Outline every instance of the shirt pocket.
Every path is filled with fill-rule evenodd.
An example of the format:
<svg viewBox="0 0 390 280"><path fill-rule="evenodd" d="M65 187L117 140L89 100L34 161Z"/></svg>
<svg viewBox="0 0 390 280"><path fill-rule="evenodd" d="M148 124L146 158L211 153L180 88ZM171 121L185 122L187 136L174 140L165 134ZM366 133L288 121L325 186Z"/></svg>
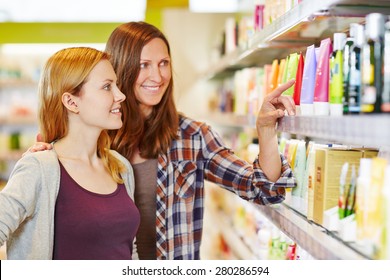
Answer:
<svg viewBox="0 0 390 280"><path fill-rule="evenodd" d="M179 196L180 198L184 199L188 199L194 196L195 192L196 178L196 172L197 168L196 164L190 161L183 161L174 163L175 169L174 174L175 178L175 194Z"/></svg>

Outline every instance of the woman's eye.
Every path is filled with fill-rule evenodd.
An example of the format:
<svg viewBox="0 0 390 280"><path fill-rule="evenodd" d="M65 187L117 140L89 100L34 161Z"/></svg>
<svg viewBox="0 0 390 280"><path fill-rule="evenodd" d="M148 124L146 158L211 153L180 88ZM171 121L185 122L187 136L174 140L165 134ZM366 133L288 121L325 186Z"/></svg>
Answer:
<svg viewBox="0 0 390 280"><path fill-rule="evenodd" d="M164 60L159 64L162 66L168 66L170 62L168 60Z"/></svg>
<svg viewBox="0 0 390 280"><path fill-rule="evenodd" d="M108 84L104 86L103 89L108 91L111 90L111 86L112 85Z"/></svg>
<svg viewBox="0 0 390 280"><path fill-rule="evenodd" d="M147 68L148 64L146 63L140 63L140 68L142 69Z"/></svg>

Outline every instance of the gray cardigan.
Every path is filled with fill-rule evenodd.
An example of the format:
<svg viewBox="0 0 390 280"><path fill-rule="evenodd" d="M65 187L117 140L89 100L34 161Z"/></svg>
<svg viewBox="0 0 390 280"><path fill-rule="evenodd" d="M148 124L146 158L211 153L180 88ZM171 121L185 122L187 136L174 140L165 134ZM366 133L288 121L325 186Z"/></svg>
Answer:
<svg viewBox="0 0 390 280"><path fill-rule="evenodd" d="M20 159L15 166L5 187L0 193L0 246L7 242L7 259L23 259L27 260L38 259L52 259L54 239L54 215L55 205L60 183L60 169L57 154L52 150L28 154ZM127 172L121 174L125 184L129 196L134 200L134 179L132 167L129 162L125 158L115 151L110 152L121 161L126 167ZM134 245L133 254L133 258L138 257Z"/></svg>

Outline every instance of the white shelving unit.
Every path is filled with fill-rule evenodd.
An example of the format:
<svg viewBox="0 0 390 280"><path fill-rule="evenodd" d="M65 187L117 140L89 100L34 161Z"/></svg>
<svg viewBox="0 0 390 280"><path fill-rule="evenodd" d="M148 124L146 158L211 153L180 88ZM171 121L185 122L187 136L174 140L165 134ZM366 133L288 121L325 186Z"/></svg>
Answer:
<svg viewBox="0 0 390 280"><path fill-rule="evenodd" d="M348 145L358 145L383 149L388 152L390 148L390 130L385 128L390 127L390 115L382 114L376 115L350 115L337 117L323 116L285 116L278 124L278 130L282 132L315 138L334 143L340 143ZM343 242L337 235L314 223L288 205L283 204L274 206L255 206L271 220L274 224L306 250L314 257L318 259L369 259L372 257L363 251L366 249L360 247L356 244ZM223 118L224 114L213 114L209 116L211 122L218 123L222 125L228 125L228 123L237 123L244 127L253 127L253 119L242 116L229 115L229 118ZM245 244L238 245L237 238L236 239L231 232L225 237L231 237L230 242L235 244L235 247L240 246L244 252L248 250ZM248 252L245 255L249 256Z"/></svg>
<svg viewBox="0 0 390 280"><path fill-rule="evenodd" d="M309 0L304 1L279 18L259 32L253 37L245 48L238 48L234 51L226 55L217 63L211 66L204 76L207 79L215 79L229 75L236 70L256 65L263 65L267 63L271 63L274 58L283 58L291 53L305 50L311 44L319 43L321 39L332 36L336 32L343 32L348 30L350 24L355 22L362 23L366 14L373 12L378 12L390 14L390 2L387 0L372 0L367 3L367 0L323 0L319 1Z"/></svg>
<svg viewBox="0 0 390 280"><path fill-rule="evenodd" d="M248 43L248 47L244 49L239 48L223 57L218 63L209 68L203 77L210 80L231 76L236 70L252 66L260 66L271 62L276 58L283 58L293 52L305 50L310 44L317 44L326 37L331 37L333 33L347 31L351 22L363 23L365 14L376 12L390 15L390 1L386 0L328 0L316 1L306 0L263 29ZM282 132L321 139L329 142L378 148L389 150L390 142L390 115L352 115L338 117L302 116L284 117L278 124L278 130ZM352 244L345 243L334 234L308 220L301 214L283 203L275 206L255 206L268 217L284 232L317 259L371 259L369 255L365 254L363 250ZM226 115L217 113L213 113L205 117L211 122L229 126L254 127L255 117L235 116L231 114ZM235 239L232 239L231 243L235 243Z"/></svg>
<svg viewBox="0 0 390 280"><path fill-rule="evenodd" d="M390 115L384 114L373 114L371 115L355 115L357 116L347 115L338 117L324 116L296 116L292 117L286 116L278 123L278 130L282 132L306 136L313 138L318 138L335 143L340 143L352 145L360 145L370 147L382 148L390 146L390 129L385 129L390 127Z"/></svg>
<svg viewBox="0 0 390 280"><path fill-rule="evenodd" d="M357 245L345 243L336 236L322 227L315 224L309 221L303 216L288 206L282 203L283 204L270 206L257 206L262 213L269 217L272 222L287 235L291 237L298 244L312 255L315 259L326 259L330 260L345 259L349 260L370 259L370 257L364 253L362 248L357 247Z"/></svg>

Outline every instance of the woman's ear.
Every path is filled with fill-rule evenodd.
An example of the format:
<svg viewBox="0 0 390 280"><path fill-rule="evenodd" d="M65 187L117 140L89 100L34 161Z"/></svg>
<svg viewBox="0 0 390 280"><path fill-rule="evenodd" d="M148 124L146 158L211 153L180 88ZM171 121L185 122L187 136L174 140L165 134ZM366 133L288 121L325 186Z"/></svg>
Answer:
<svg viewBox="0 0 390 280"><path fill-rule="evenodd" d="M79 112L78 107L76 101L77 98L69 93L68 92L64 92L62 96L62 102L65 107L70 111L76 114L80 113Z"/></svg>

